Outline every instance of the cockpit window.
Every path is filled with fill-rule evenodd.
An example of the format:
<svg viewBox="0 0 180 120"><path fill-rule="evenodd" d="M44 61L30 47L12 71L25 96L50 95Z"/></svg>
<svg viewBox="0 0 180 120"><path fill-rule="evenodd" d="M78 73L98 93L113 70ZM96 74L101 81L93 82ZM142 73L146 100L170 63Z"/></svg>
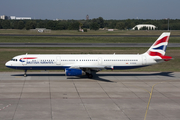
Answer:
<svg viewBox="0 0 180 120"><path fill-rule="evenodd" d="M11 61L17 61L17 59L11 59Z"/></svg>

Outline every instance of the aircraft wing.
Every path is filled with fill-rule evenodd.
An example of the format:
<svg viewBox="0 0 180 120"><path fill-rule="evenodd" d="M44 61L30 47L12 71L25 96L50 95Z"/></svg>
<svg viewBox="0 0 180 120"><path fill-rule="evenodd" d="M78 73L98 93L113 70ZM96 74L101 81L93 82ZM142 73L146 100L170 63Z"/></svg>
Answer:
<svg viewBox="0 0 180 120"><path fill-rule="evenodd" d="M100 66L86 65L74 65L76 66L71 66L70 68L83 69L83 68L92 69L108 69L106 68L110 69L108 68L113 68L113 66Z"/></svg>

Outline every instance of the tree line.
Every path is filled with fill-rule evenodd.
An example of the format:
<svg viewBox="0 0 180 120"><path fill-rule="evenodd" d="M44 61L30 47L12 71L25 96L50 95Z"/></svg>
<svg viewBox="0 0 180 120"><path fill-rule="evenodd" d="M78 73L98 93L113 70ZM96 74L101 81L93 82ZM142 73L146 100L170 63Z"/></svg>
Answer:
<svg viewBox="0 0 180 120"><path fill-rule="evenodd" d="M135 25L142 24L151 24L155 25L157 30L167 30L168 28L168 20L164 19L159 20L143 19L135 19L117 20L105 20L101 17L97 18L96 18L88 20L62 20L58 21L50 20L0 20L0 29L26 29L26 30L38 28L44 28L54 30L77 30L80 28L78 27L94 30L98 30L99 28L116 29L123 30L132 29ZM180 30L180 19L169 19L169 29L172 30Z"/></svg>

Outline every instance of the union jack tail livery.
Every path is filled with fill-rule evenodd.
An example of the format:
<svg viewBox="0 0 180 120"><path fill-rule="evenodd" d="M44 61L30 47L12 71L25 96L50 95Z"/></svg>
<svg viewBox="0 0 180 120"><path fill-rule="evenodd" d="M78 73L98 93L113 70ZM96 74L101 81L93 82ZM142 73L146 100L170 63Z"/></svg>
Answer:
<svg viewBox="0 0 180 120"><path fill-rule="evenodd" d="M165 32L161 34L161 35L154 43L145 54L147 56L153 57L155 61L156 60L161 60L168 61L172 59L173 58L169 56L165 56L166 48L167 47L170 35L170 34L169 32Z"/></svg>

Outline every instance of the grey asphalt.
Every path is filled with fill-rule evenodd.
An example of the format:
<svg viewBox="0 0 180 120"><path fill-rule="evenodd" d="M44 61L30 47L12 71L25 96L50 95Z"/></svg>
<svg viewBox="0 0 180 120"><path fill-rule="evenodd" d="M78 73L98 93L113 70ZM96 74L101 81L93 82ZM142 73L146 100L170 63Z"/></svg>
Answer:
<svg viewBox="0 0 180 120"><path fill-rule="evenodd" d="M0 43L0 47L149 47L153 44L151 43ZM170 43L169 42L168 47L180 47L180 43Z"/></svg>
<svg viewBox="0 0 180 120"><path fill-rule="evenodd" d="M101 72L97 74L94 79L89 79L85 77L67 77L61 72L54 72L43 71L39 72L28 72L27 77L23 77L23 72L0 72L0 120L145 120L180 120L180 72L109 72ZM152 89L152 95L148 110L146 115L146 110L150 96L151 91Z"/></svg>

